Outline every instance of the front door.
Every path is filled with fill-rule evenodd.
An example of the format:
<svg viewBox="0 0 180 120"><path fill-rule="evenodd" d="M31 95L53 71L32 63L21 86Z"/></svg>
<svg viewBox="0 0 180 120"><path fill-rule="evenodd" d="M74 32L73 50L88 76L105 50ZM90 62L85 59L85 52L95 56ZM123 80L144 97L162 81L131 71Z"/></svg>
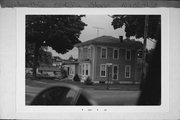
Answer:
<svg viewBox="0 0 180 120"><path fill-rule="evenodd" d="M112 68L112 79L114 80L118 80L118 65L113 65Z"/></svg>

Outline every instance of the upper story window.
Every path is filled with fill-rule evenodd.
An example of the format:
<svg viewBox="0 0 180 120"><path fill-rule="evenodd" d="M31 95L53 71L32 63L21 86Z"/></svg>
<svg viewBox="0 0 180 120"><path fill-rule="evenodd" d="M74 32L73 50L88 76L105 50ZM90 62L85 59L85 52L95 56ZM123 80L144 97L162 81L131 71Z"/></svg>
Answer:
<svg viewBox="0 0 180 120"><path fill-rule="evenodd" d="M103 47L101 47L101 58L102 58L106 59L107 57L107 48Z"/></svg>
<svg viewBox="0 0 180 120"><path fill-rule="evenodd" d="M130 49L126 49L126 56L125 54L126 60L131 60L131 50Z"/></svg>
<svg viewBox="0 0 180 120"><path fill-rule="evenodd" d="M119 59L119 49L118 48L114 48L113 51L113 59Z"/></svg>
<svg viewBox="0 0 180 120"><path fill-rule="evenodd" d="M129 65L125 65L125 78L130 78L131 76L131 66Z"/></svg>
<svg viewBox="0 0 180 120"><path fill-rule="evenodd" d="M91 58L91 47L81 47L83 48L79 48L79 59L84 59Z"/></svg>

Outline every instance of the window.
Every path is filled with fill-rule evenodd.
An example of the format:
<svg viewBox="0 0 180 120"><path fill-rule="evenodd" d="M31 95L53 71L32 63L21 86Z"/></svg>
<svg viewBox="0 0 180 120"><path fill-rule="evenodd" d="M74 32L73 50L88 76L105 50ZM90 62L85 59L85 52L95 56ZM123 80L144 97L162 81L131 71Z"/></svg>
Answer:
<svg viewBox="0 0 180 120"><path fill-rule="evenodd" d="M119 59L119 50L116 48L117 49L113 49L113 59Z"/></svg>
<svg viewBox="0 0 180 120"><path fill-rule="evenodd" d="M82 75L85 75L85 64L83 64L82 67Z"/></svg>
<svg viewBox="0 0 180 120"><path fill-rule="evenodd" d="M90 64L86 63L82 63L84 64L81 64L81 72L82 70L81 75L89 75L90 73Z"/></svg>
<svg viewBox="0 0 180 120"><path fill-rule="evenodd" d="M129 65L125 65L125 78L130 78L131 76L131 66Z"/></svg>
<svg viewBox="0 0 180 120"><path fill-rule="evenodd" d="M100 67L100 77L106 77L106 65L105 64L101 64Z"/></svg>
<svg viewBox="0 0 180 120"><path fill-rule="evenodd" d="M112 70L112 79L117 80L118 78L118 65L113 65Z"/></svg>
<svg viewBox="0 0 180 120"><path fill-rule="evenodd" d="M86 70L85 75L88 75L88 64L86 64L86 67L85 72Z"/></svg>
<svg viewBox="0 0 180 120"><path fill-rule="evenodd" d="M101 58L105 58L106 60L107 56L107 48L103 48L102 46L101 51Z"/></svg>
<svg viewBox="0 0 180 120"><path fill-rule="evenodd" d="M132 50L128 49L126 51L126 60L131 60L131 51Z"/></svg>

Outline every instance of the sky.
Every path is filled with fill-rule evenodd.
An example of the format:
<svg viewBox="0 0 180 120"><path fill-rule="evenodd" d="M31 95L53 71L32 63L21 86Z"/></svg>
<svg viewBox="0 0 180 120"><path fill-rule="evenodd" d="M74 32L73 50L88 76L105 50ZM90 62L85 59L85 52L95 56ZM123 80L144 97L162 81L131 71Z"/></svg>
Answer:
<svg viewBox="0 0 180 120"><path fill-rule="evenodd" d="M112 18L107 15L86 15L86 17L84 17L83 16L82 21L86 23L87 25L81 33L80 38L79 38L81 42L82 42L93 39L97 37L104 36L104 35L111 36L118 38L119 36L123 36L124 39L125 37L125 35L124 28L120 28L115 30L114 29L112 25L111 26ZM74 48L65 54L59 54L55 51L50 48L49 47L49 51L51 51L53 56L58 56L64 59L68 59L71 56L75 57L73 58L78 58L78 49L76 48ZM154 47L154 43L152 41L148 40L147 43L147 48L149 49ZM97 27L104 28L99 30L99 34L97 33L97 29L93 28L95 27ZM139 40L142 41L142 39Z"/></svg>

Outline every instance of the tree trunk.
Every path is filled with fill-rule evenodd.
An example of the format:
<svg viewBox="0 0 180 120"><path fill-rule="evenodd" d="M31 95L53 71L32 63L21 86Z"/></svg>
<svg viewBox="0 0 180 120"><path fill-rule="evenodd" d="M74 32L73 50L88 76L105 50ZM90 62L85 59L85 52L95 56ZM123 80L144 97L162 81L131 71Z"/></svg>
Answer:
<svg viewBox="0 0 180 120"><path fill-rule="evenodd" d="M35 45L34 55L33 68L33 75L36 79L37 72L35 71L37 71L38 63L38 58L40 45L37 43Z"/></svg>

